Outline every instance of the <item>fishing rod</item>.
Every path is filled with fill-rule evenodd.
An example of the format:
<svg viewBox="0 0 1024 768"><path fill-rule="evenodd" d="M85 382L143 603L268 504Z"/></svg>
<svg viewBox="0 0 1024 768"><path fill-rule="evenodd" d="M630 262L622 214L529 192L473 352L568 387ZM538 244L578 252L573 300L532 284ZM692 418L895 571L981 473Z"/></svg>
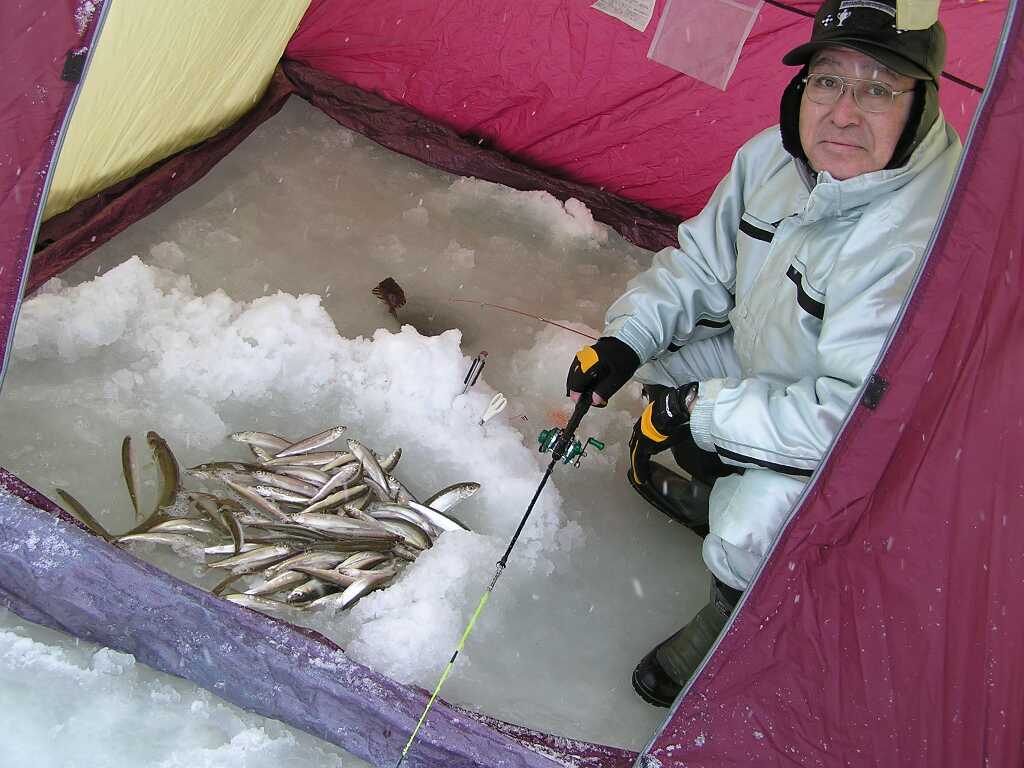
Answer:
<svg viewBox="0 0 1024 768"><path fill-rule="evenodd" d="M503 555L496 565L496 570L468 623L455 650L446 666L394 768L400 768L417 736L465 644L506 566L510 555L529 518L543 488L559 461L579 467L581 461L586 455L586 449L592 446L600 451L604 449L604 443L590 436L584 444L574 435L582 419L592 405L591 389L580 394L572 415L564 428L553 427L541 432L538 439L541 453L551 451L552 458L524 514Z"/></svg>

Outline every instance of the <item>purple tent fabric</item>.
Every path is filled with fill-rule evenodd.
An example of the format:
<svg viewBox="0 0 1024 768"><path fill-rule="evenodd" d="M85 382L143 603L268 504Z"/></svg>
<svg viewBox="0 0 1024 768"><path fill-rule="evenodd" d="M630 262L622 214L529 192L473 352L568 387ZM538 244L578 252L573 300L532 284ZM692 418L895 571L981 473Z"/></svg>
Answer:
<svg viewBox="0 0 1024 768"><path fill-rule="evenodd" d="M1024 765L1024 380L1024 314L1021 303L1024 245L1024 155L1019 137L1024 133L1024 11L1017 6L1002 69L989 92L953 198L908 309L876 374L889 385L877 407L859 406L724 638L640 764L694 768L745 765L949 767Z"/></svg>

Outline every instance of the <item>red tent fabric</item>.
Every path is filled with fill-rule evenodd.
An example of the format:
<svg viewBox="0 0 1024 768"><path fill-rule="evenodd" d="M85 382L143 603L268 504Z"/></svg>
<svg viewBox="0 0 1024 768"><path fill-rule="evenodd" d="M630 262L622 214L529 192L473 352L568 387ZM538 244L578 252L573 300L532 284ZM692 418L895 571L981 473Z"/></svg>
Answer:
<svg viewBox="0 0 1024 768"><path fill-rule="evenodd" d="M654 18L643 34L591 8L589 2L535 0L521 5L494 0L382 0L369 4L314 0L285 55L349 83L411 107L466 136L475 137L519 160L686 218L697 213L726 171L737 148L760 130L778 121L778 97L796 70L779 63L783 54L808 38L811 20L770 5L762 7L725 93L645 58L665 3L657 3ZM951 33L947 71L982 86L990 67L992 46L1005 14L1005 3L942 1L941 17ZM940 89L943 112L964 137L978 102L978 93L945 79ZM820 3L815 0L786 0L793 7L813 14Z"/></svg>
<svg viewBox="0 0 1024 768"><path fill-rule="evenodd" d="M77 17L67 10L50 13L46 3L22 3L15 7L7 2L0 11L0 139L0 361L0 382L6 366L6 351L10 346L31 244L34 238L44 187L53 162L60 130L75 90L75 81L62 79L66 53L84 53L92 36L95 19L86 14Z"/></svg>

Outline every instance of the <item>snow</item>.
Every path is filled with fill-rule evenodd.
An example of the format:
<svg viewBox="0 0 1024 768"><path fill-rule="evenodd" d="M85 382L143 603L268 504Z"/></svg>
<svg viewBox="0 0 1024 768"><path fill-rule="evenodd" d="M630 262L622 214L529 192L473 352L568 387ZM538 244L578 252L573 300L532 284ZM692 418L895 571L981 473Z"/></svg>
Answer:
<svg viewBox="0 0 1024 768"><path fill-rule="evenodd" d="M595 221L582 203L450 176L387 152L294 98L198 184L109 242L24 302L0 403L0 464L53 498L55 486L67 489L115 533L130 527L132 515L121 474L119 446L125 433L133 436L143 508L156 497L155 471L142 438L152 428L166 438L183 466L247 455L227 434L256 428L299 438L337 423L378 453L404 448L396 475L421 497L459 480L482 483L480 494L453 510L473 533L446 533L389 588L367 597L346 615L294 617L336 640L355 659L398 680L433 689L542 475L549 457L537 453L537 433L568 418L564 374L584 336L454 297L503 305L544 316L595 336L605 308L651 257ZM645 745L665 715L636 698L628 681L636 660L689 619L708 599L699 539L648 507L625 482L627 436L642 406L637 387L631 384L605 409L590 412L579 433L606 441L604 453L591 452L578 469L559 466L549 481L495 591L442 693L443 698L537 730L637 749ZM5 656L0 674L10 678L25 711L51 711L7 749L35 750L38 763L64 766L67 746L52 738L53 727L103 733L86 747L89 765L362 765L353 758L299 732L238 711L198 688L174 679L175 695L143 693L170 683L145 667L79 650L75 641L7 615L0 618L0 639L25 650ZM221 577L152 544L131 550L188 581L209 587ZM391 275L409 299L395 321L369 289ZM484 348L490 353L480 381L460 395L472 358ZM131 728L134 762L116 757L114 725ZM508 398L508 408L481 427L479 419L498 390ZM197 707L217 724L206 730L192 722ZM22 684L37 666L45 686Z"/></svg>

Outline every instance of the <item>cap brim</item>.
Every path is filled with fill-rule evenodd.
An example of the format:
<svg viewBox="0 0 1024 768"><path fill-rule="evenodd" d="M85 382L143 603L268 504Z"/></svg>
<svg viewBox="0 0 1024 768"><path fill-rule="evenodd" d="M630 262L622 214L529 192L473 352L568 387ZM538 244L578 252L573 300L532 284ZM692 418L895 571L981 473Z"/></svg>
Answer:
<svg viewBox="0 0 1024 768"><path fill-rule="evenodd" d="M831 47L847 47L869 56L895 72L902 75L922 80L933 80L932 75L914 63L886 48L879 46L872 41L861 40L856 38L845 38L840 40L808 42L793 49L783 57L782 62L787 65L794 66L807 64L815 51Z"/></svg>

